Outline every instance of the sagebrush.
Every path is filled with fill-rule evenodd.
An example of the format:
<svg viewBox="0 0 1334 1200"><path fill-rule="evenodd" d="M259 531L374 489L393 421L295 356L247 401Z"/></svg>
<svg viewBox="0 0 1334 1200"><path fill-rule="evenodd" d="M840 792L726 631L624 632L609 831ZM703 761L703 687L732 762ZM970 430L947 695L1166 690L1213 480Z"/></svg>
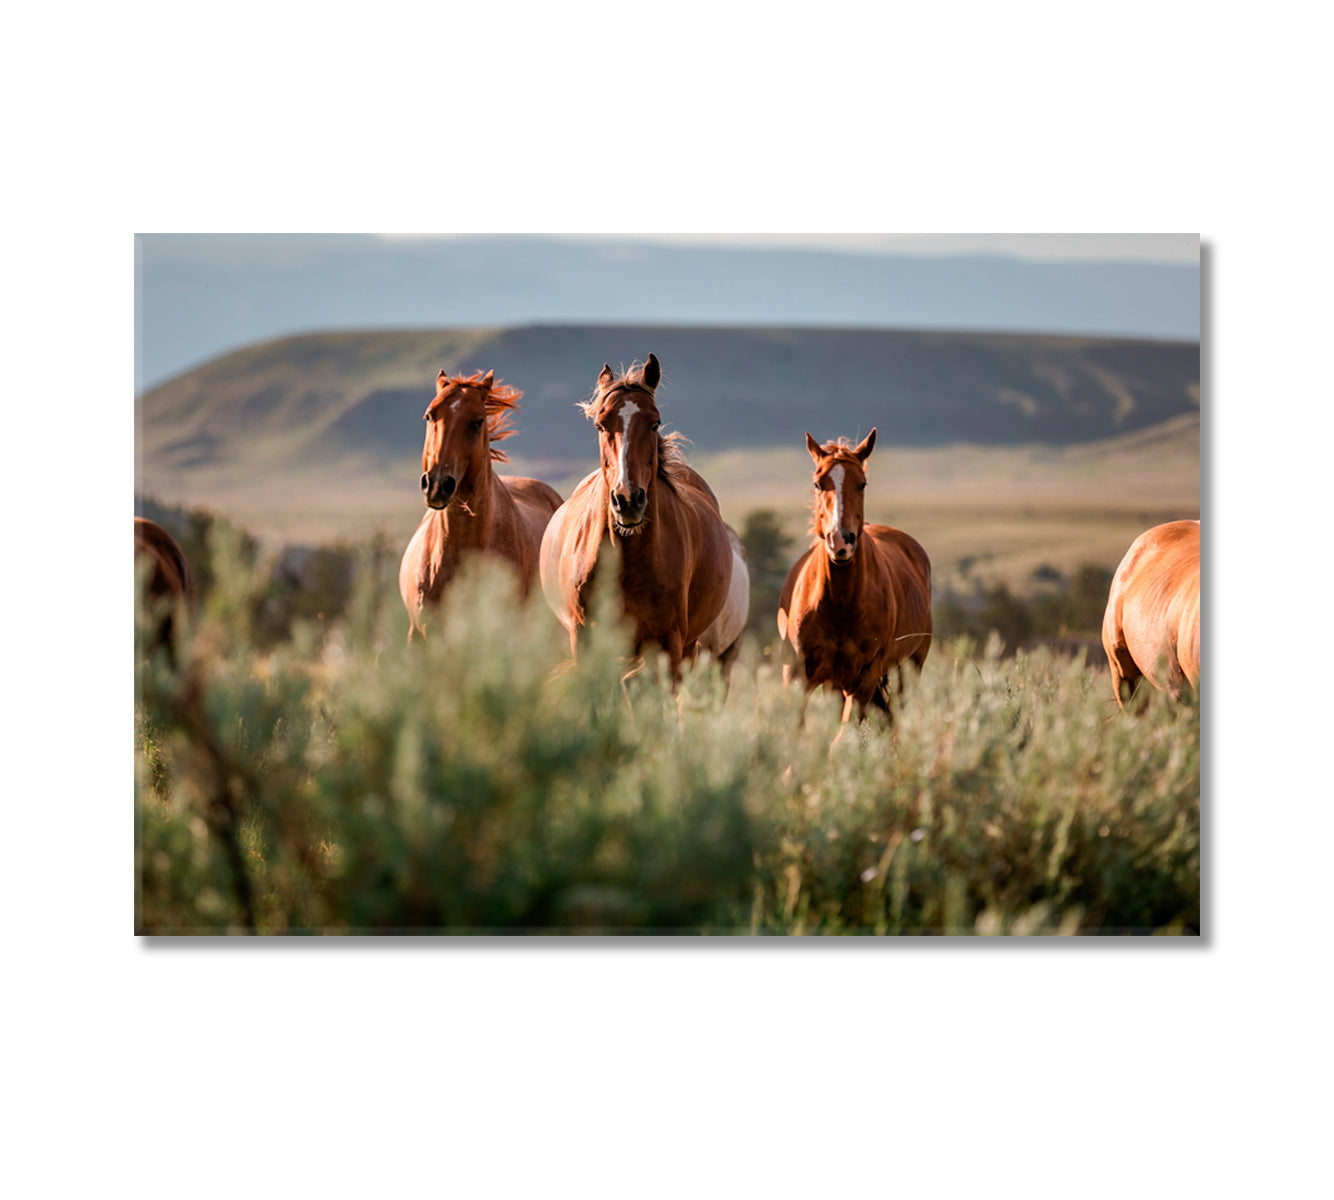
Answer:
<svg viewBox="0 0 1334 1200"><path fill-rule="evenodd" d="M145 933L494 933L499 932L898 933L1198 932L1200 928L1200 771L1198 703L1173 706L1155 696L1140 718L1118 712L1102 665L1041 650L1002 657L1000 642L938 641L890 723L879 716L841 728L839 702L782 686L777 667L751 641L725 685L714 664L700 664L674 693L656 659L631 672L624 636L607 601L575 666L564 634L538 595L520 606L505 576L481 564L458 581L424 643L405 644L406 621L384 555L362 554L345 620L295 623L292 637L274 646L254 625L267 575L224 530L213 548L214 586L173 664L139 646L135 702L136 930Z"/></svg>

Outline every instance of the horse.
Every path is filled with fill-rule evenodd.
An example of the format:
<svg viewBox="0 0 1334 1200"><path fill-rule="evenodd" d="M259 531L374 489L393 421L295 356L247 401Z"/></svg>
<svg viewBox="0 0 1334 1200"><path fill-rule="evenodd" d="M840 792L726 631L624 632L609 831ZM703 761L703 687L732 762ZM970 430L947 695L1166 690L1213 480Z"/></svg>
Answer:
<svg viewBox="0 0 1334 1200"><path fill-rule="evenodd" d="M424 413L426 428L420 484L427 509L400 562L399 590L409 617L408 643L416 632L424 634L424 612L428 605L436 605L466 558L477 553L490 554L510 563L517 573L520 597L527 598L535 579L539 548L548 520L562 502L556 490L536 479L496 475L491 463L508 461L506 453L493 444L514 434L510 419L523 392L495 381L493 371L451 378L442 368L436 379L436 394Z"/></svg>
<svg viewBox="0 0 1334 1200"><path fill-rule="evenodd" d="M899 697L904 689L903 665L910 662L920 671L929 651L932 630L930 560L921 545L908 534L891 526L864 523L865 465L876 443L875 427L855 448L845 438L821 446L807 431L805 444L815 464L812 528L813 541L788 572L780 596L776 625L787 658L783 680L790 683L794 665L804 678L808 694L824 685L844 695L843 722L848 722L854 703L862 720L870 703L890 714L889 673L896 669Z"/></svg>
<svg viewBox="0 0 1334 1200"><path fill-rule="evenodd" d="M737 650L749 610L749 577L739 536L722 520L717 498L705 480L684 461L679 433L662 434L656 394L662 375L659 360L651 353L643 367L636 363L619 377L604 363L590 400L579 406L597 428L601 466L586 476L550 521L541 546L540 573L544 596L570 636L572 654L577 655L580 631L586 624L599 557L608 548L619 558L619 586L624 615L633 628L632 655L637 658L652 643L667 653L673 686L680 682L683 662L703 646L727 665Z"/></svg>
<svg viewBox="0 0 1334 1200"><path fill-rule="evenodd" d="M1200 521L1192 519L1163 523L1138 535L1119 564L1112 581L1102 627L1102 641L1107 656L1117 703L1123 709L1143 678L1176 701L1180 699L1185 681L1198 690L1200 667Z"/></svg>
<svg viewBox="0 0 1334 1200"><path fill-rule="evenodd" d="M165 647L170 657L174 657L175 612L180 609L192 614L194 606L194 589L188 562L180 546L165 529L151 520L134 517L134 541L136 565L143 560L148 562L145 598L156 614L151 640L151 645Z"/></svg>

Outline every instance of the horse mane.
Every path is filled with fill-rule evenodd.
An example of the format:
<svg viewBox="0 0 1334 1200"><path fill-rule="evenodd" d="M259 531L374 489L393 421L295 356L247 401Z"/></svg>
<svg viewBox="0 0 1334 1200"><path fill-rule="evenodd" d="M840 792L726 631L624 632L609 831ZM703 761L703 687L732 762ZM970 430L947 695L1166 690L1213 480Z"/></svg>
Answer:
<svg viewBox="0 0 1334 1200"><path fill-rule="evenodd" d="M484 401L484 409L487 421L490 459L494 462L509 462L506 451L496 447L495 443L511 436L517 432L512 423L514 413L524 393L518 389L504 384L499 380L495 380L486 394ZM479 370L466 377L446 377L449 383L480 388L484 373ZM427 410L426 415L430 415L434 402Z"/></svg>
<svg viewBox="0 0 1334 1200"><path fill-rule="evenodd" d="M636 360L628 369L622 368L621 374L605 387L598 384L589 400L575 404L591 420L598 421L605 400L613 392L619 389L631 389L641 391L653 398L655 392L642 383L644 365ZM690 444L690 439L680 432L658 432L658 477L674 487L680 475L679 468L687 466L683 447Z"/></svg>
<svg viewBox="0 0 1334 1200"><path fill-rule="evenodd" d="M833 457L840 460L856 462L861 467L861 462L854 453L855 446L847 437L840 437L836 440L820 445L822 455Z"/></svg>

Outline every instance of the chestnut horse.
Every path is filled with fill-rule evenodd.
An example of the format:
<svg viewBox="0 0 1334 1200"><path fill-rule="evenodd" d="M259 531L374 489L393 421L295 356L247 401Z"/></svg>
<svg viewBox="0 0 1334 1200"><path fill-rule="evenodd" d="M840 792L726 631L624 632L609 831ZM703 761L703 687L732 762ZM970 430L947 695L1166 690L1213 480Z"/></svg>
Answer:
<svg viewBox="0 0 1334 1200"><path fill-rule="evenodd" d="M735 654L749 609L749 579L739 537L723 522L716 497L704 479L683 461L680 434L661 434L656 395L662 368L653 354L618 378L606 364L601 368L592 400L580 406L598 430L601 465L584 479L552 519L542 540L540 571L545 598L570 635L573 653L585 623L600 553L607 546L620 552L619 584L625 616L633 626L633 654L637 657L650 642L666 651L674 684L681 680L681 664L702 646L726 662Z"/></svg>
<svg viewBox="0 0 1334 1200"><path fill-rule="evenodd" d="M148 569L145 597L150 605L161 612L152 636L153 645L164 645L171 654L174 635L173 612L182 605L188 613L193 611L194 592L188 563L180 546L165 529L151 520L134 517L134 537L136 568L141 560L152 563Z"/></svg>
<svg viewBox="0 0 1334 1200"><path fill-rule="evenodd" d="M1198 688L1200 665L1200 524L1198 519L1174 521L1151 528L1135 539L1118 567L1111 585L1101 633L1118 704L1122 707L1134 694L1141 677L1176 701L1181 696L1183 680Z"/></svg>
<svg viewBox="0 0 1334 1200"><path fill-rule="evenodd" d="M493 444L513 434L509 421L522 392L495 382L493 372L451 379L442 369L436 379L436 395L423 415L427 423L420 481L427 509L401 560L399 579L400 592L409 616L408 642L415 631L424 632L423 614L427 605L436 604L466 557L484 551L511 563L517 571L521 596L528 596L534 580L543 530L562 500L549 485L533 479L496 475L491 462L507 462L507 455Z"/></svg>
<svg viewBox="0 0 1334 1200"><path fill-rule="evenodd" d="M821 446L807 433L805 442L815 464L812 532L815 540L789 571L781 593L777 617L778 634L794 653L808 692L824 685L844 694L843 721L848 721L854 702L861 718L870 702L890 713L889 672L897 668L898 694L904 692L903 663L912 662L920 671L932 641L930 561L919 542L894 527L864 523L865 464L872 452L878 432L874 429L854 448L844 439ZM792 676L790 663L784 670L785 682Z"/></svg>

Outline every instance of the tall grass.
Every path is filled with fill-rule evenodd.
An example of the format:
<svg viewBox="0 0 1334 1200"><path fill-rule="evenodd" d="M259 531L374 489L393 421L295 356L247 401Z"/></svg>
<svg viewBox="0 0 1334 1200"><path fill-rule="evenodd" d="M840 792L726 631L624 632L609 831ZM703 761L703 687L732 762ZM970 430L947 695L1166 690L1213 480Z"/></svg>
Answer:
<svg viewBox="0 0 1334 1200"><path fill-rule="evenodd" d="M136 666L136 928L141 933L320 932L1030 933L1196 931L1200 926L1199 708L1154 699L1139 719L1118 711L1104 672L1042 650L1002 660L999 643L938 643L891 724L879 716L842 728L838 702L785 687L751 644L725 685L712 665L690 671L674 694L658 660L627 676L626 639L607 596L577 665L540 595L519 606L505 577L479 563L451 592L425 643L404 644L405 621L387 564L363 558L346 620L331 631L298 621L292 640L261 654L251 628L263 572L246 564L238 547L214 547L215 586L173 665L141 644Z"/></svg>

